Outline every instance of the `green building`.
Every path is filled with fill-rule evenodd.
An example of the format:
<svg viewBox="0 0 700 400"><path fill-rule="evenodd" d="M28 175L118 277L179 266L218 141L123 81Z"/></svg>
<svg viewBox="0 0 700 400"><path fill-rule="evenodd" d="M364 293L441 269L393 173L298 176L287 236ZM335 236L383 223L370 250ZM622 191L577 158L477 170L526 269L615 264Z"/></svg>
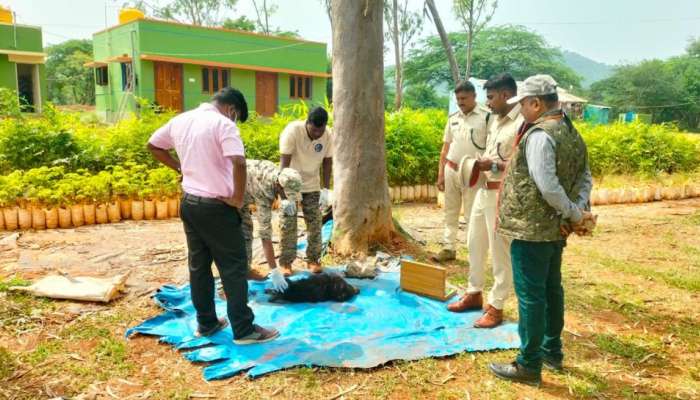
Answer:
<svg viewBox="0 0 700 400"><path fill-rule="evenodd" d="M135 110L135 97L144 98L162 107L179 111L192 109L211 98L212 94L222 87L231 86L241 90L245 96L250 110L266 116L272 115L283 105L303 101L315 104L323 103L326 97L327 63L326 44L296 39L218 28L204 27L136 17L93 35L94 61L86 65L95 69L96 95L96 111L102 119L114 121Z"/></svg>
<svg viewBox="0 0 700 400"><path fill-rule="evenodd" d="M11 17L6 19L0 19L0 87L17 91L22 110L26 112L41 112L42 100L46 98L47 91L44 66L46 55L43 51L42 34L40 27L13 24Z"/></svg>

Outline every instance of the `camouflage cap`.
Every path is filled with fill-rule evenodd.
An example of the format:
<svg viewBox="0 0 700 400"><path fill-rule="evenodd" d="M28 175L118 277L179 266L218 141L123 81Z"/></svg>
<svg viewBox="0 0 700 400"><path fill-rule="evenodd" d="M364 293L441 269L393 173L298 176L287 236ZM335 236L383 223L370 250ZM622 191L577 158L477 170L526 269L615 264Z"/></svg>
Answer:
<svg viewBox="0 0 700 400"><path fill-rule="evenodd" d="M507 100L507 104L516 104L526 97L547 95L557 93L557 83L550 75L542 74L531 76L524 81L522 87L518 89L518 95Z"/></svg>
<svg viewBox="0 0 700 400"><path fill-rule="evenodd" d="M285 191L285 196L290 197L296 198L301 190L302 184L302 180L301 176L298 171L291 168L285 168L280 171L278 177L278 181L280 185Z"/></svg>

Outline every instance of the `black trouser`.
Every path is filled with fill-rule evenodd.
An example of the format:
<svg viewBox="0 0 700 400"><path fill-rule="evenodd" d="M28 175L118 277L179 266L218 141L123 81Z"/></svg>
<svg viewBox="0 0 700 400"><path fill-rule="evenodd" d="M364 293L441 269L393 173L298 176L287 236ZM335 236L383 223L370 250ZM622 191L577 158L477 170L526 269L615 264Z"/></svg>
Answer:
<svg viewBox="0 0 700 400"><path fill-rule="evenodd" d="M247 261L245 243L242 232L240 215L236 209L215 200L198 198L186 194L181 203L181 214L188 245L188 260L192 301L197 313L197 319L200 331L212 329L218 323L215 307L215 284L211 268L212 260L216 263L227 300L227 312L235 338L240 338L253 332L254 314L248 306Z"/></svg>

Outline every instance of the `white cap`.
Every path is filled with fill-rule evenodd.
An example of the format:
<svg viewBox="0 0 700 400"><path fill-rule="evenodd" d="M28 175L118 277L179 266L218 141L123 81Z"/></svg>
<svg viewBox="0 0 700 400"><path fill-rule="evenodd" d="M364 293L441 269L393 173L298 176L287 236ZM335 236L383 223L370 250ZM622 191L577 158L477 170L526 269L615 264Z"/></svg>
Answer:
<svg viewBox="0 0 700 400"><path fill-rule="evenodd" d="M542 74L530 76L523 83L522 88L519 88L517 95L507 100L507 103L512 105L518 103L523 99L527 97L548 95L557 93L557 83L550 75Z"/></svg>

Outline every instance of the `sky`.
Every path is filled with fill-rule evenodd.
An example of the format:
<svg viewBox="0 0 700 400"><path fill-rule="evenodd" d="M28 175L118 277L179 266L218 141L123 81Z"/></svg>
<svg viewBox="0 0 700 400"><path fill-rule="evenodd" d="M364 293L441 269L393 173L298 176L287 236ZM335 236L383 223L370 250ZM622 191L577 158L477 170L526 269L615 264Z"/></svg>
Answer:
<svg viewBox="0 0 700 400"><path fill-rule="evenodd" d="M690 37L700 37L700 0L500 0L491 25L514 24L522 25L543 35L551 45L578 53L594 60L610 64L635 63L645 59L666 58L683 53ZM0 0L0 5L9 6L16 14L18 23L43 26L44 44L55 44L71 38L90 38L92 33L117 23L118 11L125 0ZM285 30L298 31L305 39L327 42L330 49L331 29L325 10L318 0L267 0L278 4L278 9L271 19L271 24ZM461 30L461 26L453 14L450 0L435 0L448 32ZM239 0L237 10L227 16L236 17L242 14L252 19L255 15L251 0ZM425 37L436 34L434 25L427 21L420 36ZM423 0L408 0L410 6L417 10L422 10ZM150 0L151 5L159 0ZM161 5L168 0L160 0ZM388 54L387 63L392 58Z"/></svg>

